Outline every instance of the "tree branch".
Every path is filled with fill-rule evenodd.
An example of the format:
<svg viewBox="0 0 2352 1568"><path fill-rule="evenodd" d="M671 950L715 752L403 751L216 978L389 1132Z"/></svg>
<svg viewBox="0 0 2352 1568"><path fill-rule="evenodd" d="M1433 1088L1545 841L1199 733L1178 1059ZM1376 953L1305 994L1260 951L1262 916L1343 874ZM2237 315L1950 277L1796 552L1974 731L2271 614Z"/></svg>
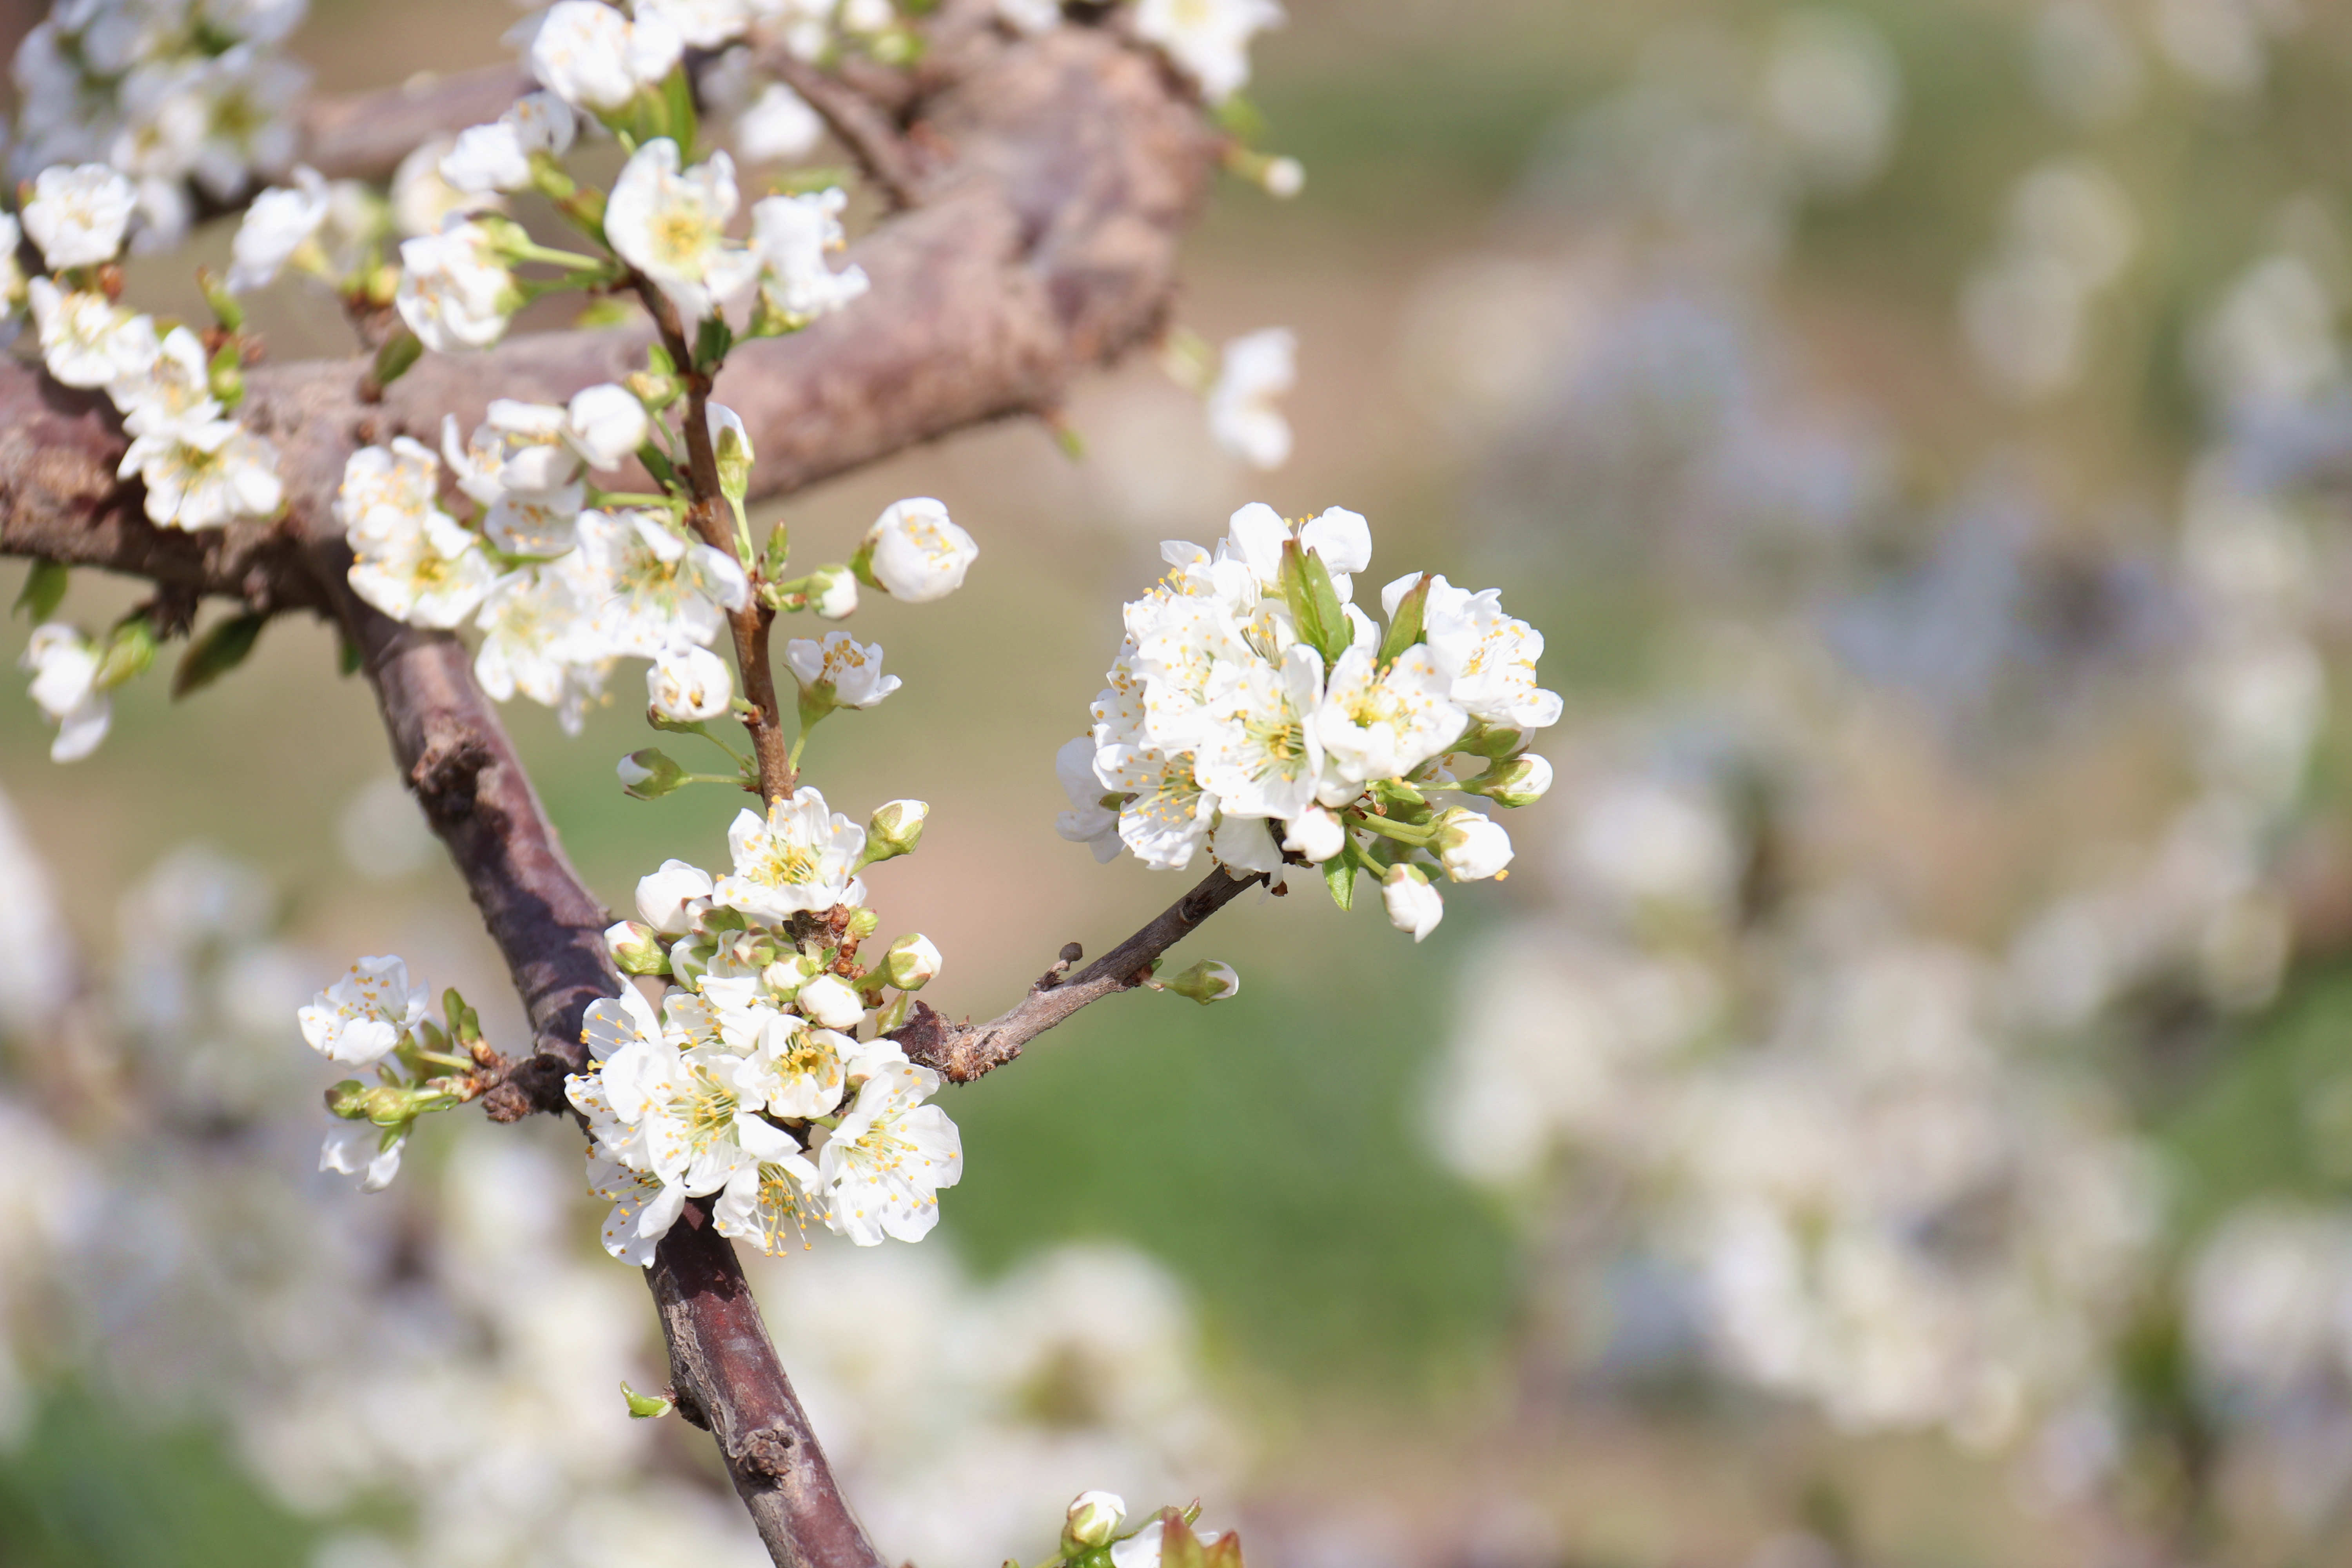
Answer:
<svg viewBox="0 0 2352 1568"><path fill-rule="evenodd" d="M855 247L875 287L859 307L798 334L744 346L715 392L742 416L759 456L752 496L779 495L979 422L1056 407L1073 377L1155 333L1173 288L1177 247L1205 191L1215 149L1196 106L1156 65L1098 30L1073 28L1015 45L992 27L949 25L981 9L954 0L907 107L953 155L918 205ZM284 521L187 535L153 528L140 510L141 487L114 477L127 441L102 399L61 390L23 363L0 364L0 552L106 567L268 610L310 608L336 619L363 658L400 766L459 869L527 1006L535 1050L484 1100L495 1118L562 1107L562 1079L585 1062L578 1029L587 1002L619 990L601 944L604 910L574 873L457 639L394 624L356 599L331 506L351 452L404 432L432 440L445 414L473 421L494 395L551 403L641 365L651 329L522 337L482 355L430 356L373 403L361 396L362 360L255 367L238 418L278 446L289 510ZM765 1333L729 1245L697 1216L672 1228L649 1271L680 1389L709 1428L775 1562L793 1568L880 1568L842 1498ZM520 89L512 74L478 73L399 99L378 94L311 117L311 159L326 173L381 174L426 134L495 117Z"/></svg>
<svg viewBox="0 0 2352 1568"><path fill-rule="evenodd" d="M908 1022L891 1035L911 1060L931 1068L951 1081L969 1083L1019 1056L1024 1045L1097 1000L1137 987L1151 977L1153 961L1244 890L1266 879L1261 873L1237 879L1219 866L1183 897L1101 959L1067 981L1050 970L1017 1005L983 1025L953 1025L927 1005L918 1001Z"/></svg>

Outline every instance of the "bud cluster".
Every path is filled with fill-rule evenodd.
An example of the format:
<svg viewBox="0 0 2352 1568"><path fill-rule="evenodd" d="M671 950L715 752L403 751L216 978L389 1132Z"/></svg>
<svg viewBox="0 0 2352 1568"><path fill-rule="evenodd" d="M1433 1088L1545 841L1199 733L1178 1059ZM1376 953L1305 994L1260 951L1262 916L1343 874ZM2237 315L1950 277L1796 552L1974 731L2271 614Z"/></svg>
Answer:
<svg viewBox="0 0 2352 1568"><path fill-rule="evenodd" d="M1358 872L1377 878L1392 923L1420 939L1439 922L1444 907L1433 879L1469 881L1501 875L1513 856L1507 832L1482 812L1437 799L1450 792L1515 807L1539 798L1551 782L1549 763L1526 750L1528 733L1558 721L1561 700L1535 684L1541 635L1501 610L1497 590L1472 593L1415 573L1381 590L1385 627L1355 605L1353 577L1370 563L1366 520L1341 508L1296 523L1256 503L1235 513L1214 552L1178 542L1161 547L1169 574L1125 610L1126 639L1092 710L1093 731L1064 745L1056 767L1072 805L1056 824L1064 838L1092 844L1104 861L1124 849L1154 868L1182 869L1202 850L1233 872L1281 878L1287 865L1318 865L1336 902L1350 908Z"/></svg>
<svg viewBox="0 0 2352 1568"><path fill-rule="evenodd" d="M603 1234L613 1256L642 1265L690 1197L710 1197L719 1231L778 1253L816 1222L865 1245L921 1238L937 1221L937 1192L959 1180L962 1152L956 1127L929 1099L940 1086L936 1073L909 1062L887 1033L904 1019L911 994L938 974L941 957L927 937L903 935L869 962L860 952L880 922L866 906L862 869L915 849L929 808L917 800L888 803L862 829L808 787L761 812L742 811L729 832L731 869L718 876L675 858L639 881L635 919L606 931L607 951L624 973L666 981L656 1005L634 987L589 1007L583 1037L596 1065L568 1081L571 1101L591 1123L590 1185L615 1205Z"/></svg>
<svg viewBox="0 0 2352 1568"><path fill-rule="evenodd" d="M406 1140L419 1117L476 1099L488 1071L502 1065L482 1037L478 1016L454 988L444 993L442 1024L427 1017L429 989L412 984L404 960L388 955L362 958L298 1014L304 1039L319 1054L341 1064L375 1070L375 1083L346 1079L325 1091L326 1107L335 1121L321 1152L320 1169L357 1176L364 1192L380 1191L396 1176Z"/></svg>

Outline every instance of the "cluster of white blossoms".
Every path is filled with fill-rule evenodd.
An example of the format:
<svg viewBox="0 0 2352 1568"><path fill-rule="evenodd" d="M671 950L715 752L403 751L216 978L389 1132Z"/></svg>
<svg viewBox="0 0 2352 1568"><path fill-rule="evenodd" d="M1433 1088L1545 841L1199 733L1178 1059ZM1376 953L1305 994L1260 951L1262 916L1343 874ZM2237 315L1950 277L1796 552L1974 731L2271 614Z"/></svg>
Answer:
<svg viewBox="0 0 2352 1568"><path fill-rule="evenodd" d="M1283 26L1287 16L1278 0L1138 0L1131 16L1135 36L1160 49L1173 65L1194 81L1210 102L1221 102L1235 94L1249 80L1249 45L1257 33ZM1035 37L1062 24L1061 0L996 0L997 16L1015 31Z"/></svg>
<svg viewBox="0 0 2352 1568"><path fill-rule="evenodd" d="M938 949L920 934L902 937L861 966L860 950L879 922L864 906L863 868L912 850L929 810L920 801L890 802L863 828L831 810L819 791L807 787L761 812L743 810L729 831L732 869L719 876L672 859L637 886L638 921L616 923L606 934L608 950L624 973L670 977L657 1008L635 989L590 1005L583 1035L596 1065L568 1081L569 1099L591 1124L590 1186L615 1203L603 1234L613 1256L642 1266L691 1197L709 1197L719 1231L778 1254L814 1220L863 1246L923 1237L938 1221L937 1193L961 1177L961 1149L956 1127L929 1100L941 1082L886 1037L941 964Z"/></svg>
<svg viewBox="0 0 2352 1568"><path fill-rule="evenodd" d="M1094 729L1062 748L1056 767L1072 804L1057 830L1108 860L1123 847L1153 868L1181 869L1202 849L1232 872L1281 877L1287 863L1319 866L1336 901L1348 908L1359 869L1379 879L1391 921L1420 940L1440 921L1444 909L1431 873L1461 882L1499 875L1513 856L1506 830L1478 811L1433 805L1431 795L1457 791L1515 807L1539 798L1552 777L1549 763L1526 750L1527 732L1556 722L1561 700L1535 685L1541 635L1502 611L1496 590L1474 594L1419 573L1393 581L1381 594L1385 629L1353 603L1353 577L1370 563L1366 520L1342 508L1295 524L1260 502L1233 514L1230 534L1213 552L1185 542L1162 546L1170 573L1125 611L1126 639L1092 710Z"/></svg>
<svg viewBox="0 0 2352 1568"><path fill-rule="evenodd" d="M320 1056L347 1067L377 1073L375 1087L350 1079L329 1092L328 1102L333 1120L320 1154L318 1169L354 1176L364 1192L380 1192L397 1175L404 1145L419 1116L458 1104L470 1094L452 1074L467 1074L478 1065L478 1025L454 991L446 998L446 1029L428 1019L429 988L412 981L404 959L389 955L362 958L297 1015L305 1042Z"/></svg>
<svg viewBox="0 0 2352 1568"><path fill-rule="evenodd" d="M141 250L168 248L184 237L193 220L195 192L218 202L234 199L256 179L283 172L295 154L296 131L290 110L308 74L278 49L307 13L306 0L64 0L22 41L12 65L18 105L11 168L20 181L59 164L102 163L130 177L139 222L133 244Z"/></svg>

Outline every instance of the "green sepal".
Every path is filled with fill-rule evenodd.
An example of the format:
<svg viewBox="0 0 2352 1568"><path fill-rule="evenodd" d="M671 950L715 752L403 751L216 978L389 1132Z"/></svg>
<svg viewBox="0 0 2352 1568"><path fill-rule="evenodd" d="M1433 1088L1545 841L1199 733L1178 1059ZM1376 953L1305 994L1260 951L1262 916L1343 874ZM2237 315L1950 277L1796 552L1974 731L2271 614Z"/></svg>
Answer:
<svg viewBox="0 0 2352 1568"><path fill-rule="evenodd" d="M268 617L257 613L244 613L218 621L189 645L174 673L170 695L176 700L207 686L240 665L254 648Z"/></svg>
<svg viewBox="0 0 2352 1568"><path fill-rule="evenodd" d="M656 375L664 377L675 377L678 369L665 345L657 341L648 345L647 362L649 370Z"/></svg>
<svg viewBox="0 0 2352 1568"><path fill-rule="evenodd" d="M1385 815L1389 820L1419 826L1430 820L1432 813L1426 798L1417 787L1401 780L1379 780L1372 783L1370 789L1373 796L1386 810Z"/></svg>
<svg viewBox="0 0 2352 1568"><path fill-rule="evenodd" d="M245 392L241 344L236 338L224 342L207 364L207 382L213 395L227 408L234 409L241 404Z"/></svg>
<svg viewBox="0 0 2352 1568"><path fill-rule="evenodd" d="M1292 540L1285 543L1279 582L1297 625L1300 639L1320 653L1328 668L1351 643L1350 629L1328 573L1318 556Z"/></svg>
<svg viewBox="0 0 2352 1568"><path fill-rule="evenodd" d="M767 540L762 560L762 575L772 582L780 578L788 565L790 543L788 528L779 522L772 530Z"/></svg>
<svg viewBox="0 0 2352 1568"><path fill-rule="evenodd" d="M64 563L49 561L35 561L15 604L15 611L26 614L37 624L46 622L59 606L69 584L70 571Z"/></svg>
<svg viewBox="0 0 2352 1568"><path fill-rule="evenodd" d="M1488 728L1482 722L1475 725L1452 749L1496 761L1517 752L1527 742L1523 731L1509 728Z"/></svg>
<svg viewBox="0 0 2352 1568"><path fill-rule="evenodd" d="M1381 646L1379 662L1385 668L1411 647L1423 640L1426 603L1433 579L1424 573L1420 580L1399 602Z"/></svg>
<svg viewBox="0 0 2352 1568"><path fill-rule="evenodd" d="M662 109L667 132L679 147L681 166L694 163L698 133L698 123L690 79L682 61L672 69L662 84Z"/></svg>

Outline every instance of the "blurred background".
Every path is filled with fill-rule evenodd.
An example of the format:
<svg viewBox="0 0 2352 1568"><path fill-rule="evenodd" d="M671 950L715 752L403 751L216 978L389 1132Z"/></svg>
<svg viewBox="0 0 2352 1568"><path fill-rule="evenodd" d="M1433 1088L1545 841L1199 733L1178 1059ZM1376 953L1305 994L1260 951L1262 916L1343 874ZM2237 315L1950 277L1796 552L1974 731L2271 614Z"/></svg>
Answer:
<svg viewBox="0 0 2352 1568"><path fill-rule="evenodd" d="M1211 1010L1143 993L1094 1008L948 1105L969 1163L921 1248L818 1245L755 1275L785 1357L884 1552L932 1568L1045 1558L1071 1495L1113 1487L1139 1510L1198 1498L1268 1568L1833 1568L1845 1564L2319 1564L2352 1561L2352 850L2343 820L2352 306L2352 13L2308 0L1290 0L1291 25L1259 44L1249 97L1309 184L1290 205L1229 184L1192 245L1180 321L1213 342L1278 324L1301 339L1292 462L1263 475L1218 452L1195 399L1141 358L1074 403L1083 461L1031 426L972 434L793 500L781 513L809 559L839 559L889 500L937 494L982 543L969 587L940 605L861 610L907 689L813 742L811 777L853 816L899 795L934 805L921 853L869 879L887 931L923 930L948 956L927 998L955 1016L997 1012L1072 938L1098 952L1189 885L1058 840L1053 753L1085 714L1162 538L1213 542L1242 501L1370 516L1377 581L1423 567L1484 587L1547 633L1556 789L1514 817L1511 879L1457 890L1425 944L1314 897L1244 900L1188 946L1239 965L1242 994ZM572 1130L436 1117L381 1196L312 1174L324 1068L300 1048L292 1012L356 953L396 952L512 1039L520 1021L457 879L396 783L372 706L320 627L286 621L235 679L174 705L159 673L126 690L100 753L59 768L21 690L0 703L0 1564L26 1565L717 1564L761 1560L698 1433L626 1418L616 1384L666 1381L642 1287L598 1251ZM716 859L736 801L712 790L632 803L611 770L644 731L625 700L571 739L528 704L507 714L581 871L616 909L661 858ZM446 0L318 0L292 47L330 89L491 59L511 12ZM286 289L262 312L278 354L345 352L331 304ZM185 254L133 269L142 305L193 301ZM134 596L85 576L63 614L96 627Z"/></svg>

